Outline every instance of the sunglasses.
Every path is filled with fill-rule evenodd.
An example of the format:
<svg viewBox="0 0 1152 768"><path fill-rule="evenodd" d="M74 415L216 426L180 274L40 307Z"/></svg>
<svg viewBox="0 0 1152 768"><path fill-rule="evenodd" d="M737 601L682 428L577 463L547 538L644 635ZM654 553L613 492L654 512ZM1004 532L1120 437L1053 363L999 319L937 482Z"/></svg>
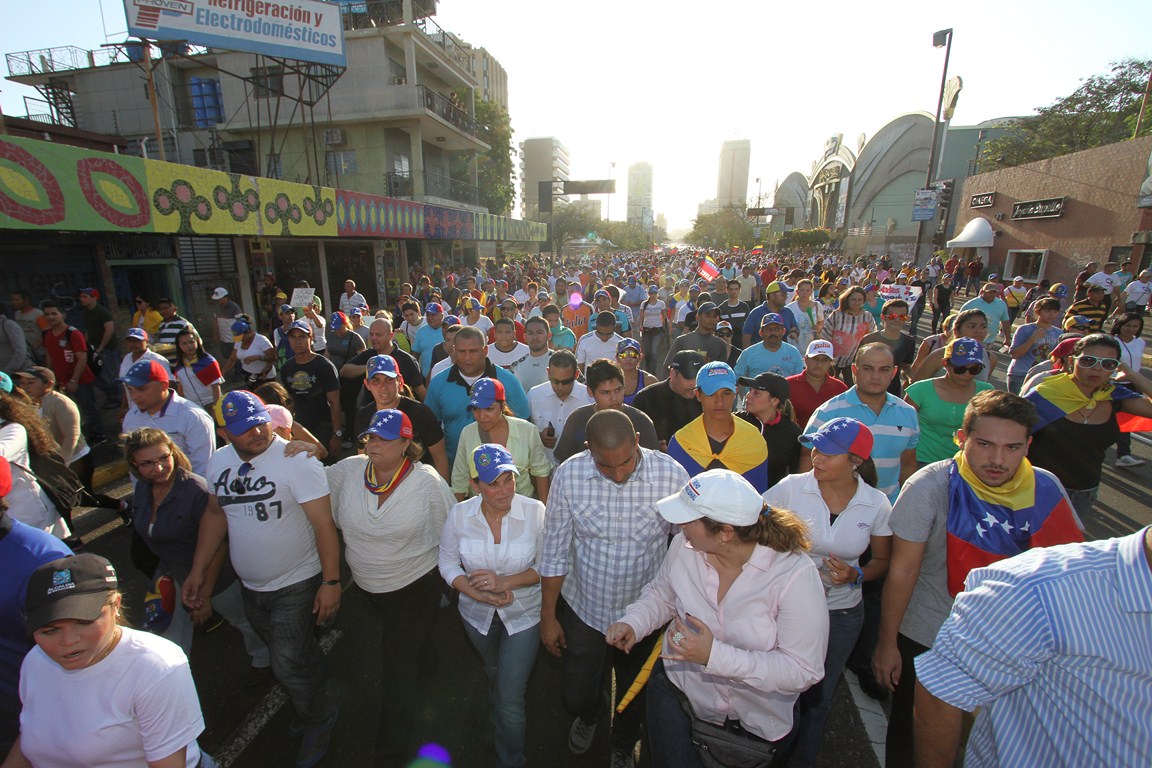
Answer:
<svg viewBox="0 0 1152 768"><path fill-rule="evenodd" d="M572 384L576 381L575 377L564 379L550 379L550 381L553 385L560 386L567 386Z"/></svg>
<svg viewBox="0 0 1152 768"><path fill-rule="evenodd" d="M1076 359L1078 365L1087 368L1093 368L1098 367L1105 371L1110 372L1116 371L1119 367L1121 363L1119 359L1080 354Z"/></svg>
<svg viewBox="0 0 1152 768"><path fill-rule="evenodd" d="M984 370L985 366L979 363L966 366L959 366L949 363L949 366L955 374L963 374L978 375Z"/></svg>
<svg viewBox="0 0 1152 768"><path fill-rule="evenodd" d="M627 350L617 354L617 357L624 358L638 358L641 356L640 352L633 350Z"/></svg>
<svg viewBox="0 0 1152 768"><path fill-rule="evenodd" d="M717 331L715 335L719 337L727 338L733 336L733 331Z"/></svg>
<svg viewBox="0 0 1152 768"><path fill-rule="evenodd" d="M910 319L910 315L906 314L901 314L891 313L883 315L884 319L896 320L901 322L905 322Z"/></svg>

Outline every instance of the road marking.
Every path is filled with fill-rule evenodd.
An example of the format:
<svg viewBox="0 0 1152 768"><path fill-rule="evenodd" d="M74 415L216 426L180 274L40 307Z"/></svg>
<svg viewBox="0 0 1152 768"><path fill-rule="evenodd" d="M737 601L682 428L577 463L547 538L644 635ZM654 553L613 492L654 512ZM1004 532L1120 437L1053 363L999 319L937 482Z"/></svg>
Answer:
<svg viewBox="0 0 1152 768"><path fill-rule="evenodd" d="M279 711L288 700L287 692L280 684L276 684L245 719L213 757L222 768L228 768L240 755ZM342 636L342 631L333 629L324 634L318 642L325 656Z"/></svg>
<svg viewBox="0 0 1152 768"><path fill-rule="evenodd" d="M880 768L885 768L885 747L888 722L887 717L880 703L867 696L862 690L855 679L854 675L844 674L842 679L848 684L852 698L860 715L863 726Z"/></svg>

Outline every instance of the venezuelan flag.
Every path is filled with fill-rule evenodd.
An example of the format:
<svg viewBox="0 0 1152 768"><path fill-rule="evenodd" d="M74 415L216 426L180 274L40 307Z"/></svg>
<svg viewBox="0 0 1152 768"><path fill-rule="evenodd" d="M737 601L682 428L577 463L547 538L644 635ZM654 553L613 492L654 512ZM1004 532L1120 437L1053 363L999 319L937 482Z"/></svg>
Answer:
<svg viewBox="0 0 1152 768"><path fill-rule="evenodd" d="M222 378L222 373L217 360L210 356L203 356L191 365L191 369L201 383L208 386Z"/></svg>
<svg viewBox="0 0 1152 768"><path fill-rule="evenodd" d="M1084 394L1076 384L1070 374L1063 373L1051 376L1043 380L1024 397L1036 407L1039 419L1032 432L1036 432L1049 424L1077 410L1096 407L1094 405L1111 400L1114 406L1125 399L1140 397L1140 395L1127 387L1118 384L1110 385L1090 396ZM1143 424L1149 420L1136 417L1130 417L1120 420L1122 431L1142 431L1149 428Z"/></svg>
<svg viewBox="0 0 1152 768"><path fill-rule="evenodd" d="M713 280L720 275L720 270L710 256L705 255L698 264L697 273L706 280Z"/></svg>

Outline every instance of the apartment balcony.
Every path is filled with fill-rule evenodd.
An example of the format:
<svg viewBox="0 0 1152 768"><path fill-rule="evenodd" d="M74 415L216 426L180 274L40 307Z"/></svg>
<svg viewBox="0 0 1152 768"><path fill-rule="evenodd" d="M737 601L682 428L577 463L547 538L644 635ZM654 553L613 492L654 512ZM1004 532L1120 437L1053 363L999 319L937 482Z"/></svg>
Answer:
<svg viewBox="0 0 1152 768"><path fill-rule="evenodd" d="M434 202L428 198L433 198L473 206L479 206L479 188L469 183L453 179L435 171L427 170L423 173L424 185L424 195L418 197L415 193L414 180L410 172L386 172L387 194L390 197L417 199L423 202Z"/></svg>

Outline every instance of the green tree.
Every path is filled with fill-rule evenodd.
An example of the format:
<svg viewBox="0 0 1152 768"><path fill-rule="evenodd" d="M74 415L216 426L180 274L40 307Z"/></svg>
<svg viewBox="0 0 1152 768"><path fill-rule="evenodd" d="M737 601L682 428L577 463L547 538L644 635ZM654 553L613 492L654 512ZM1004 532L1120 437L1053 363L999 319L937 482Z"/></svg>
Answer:
<svg viewBox="0 0 1152 768"><path fill-rule="evenodd" d="M831 231L825 228L814 228L812 229L795 229L784 232L779 239L778 245L785 248L817 248L826 245L831 239Z"/></svg>
<svg viewBox="0 0 1152 768"><path fill-rule="evenodd" d="M1111 64L1108 72L1089 77L1070 95L1057 99L1053 104L1038 109L1038 115L1024 118L1008 126L1008 133L984 144L980 163L984 170L1015 166L1121 141L1132 137L1144 92L1152 69L1152 59L1126 59ZM1147 115L1141 134L1152 134L1152 122Z"/></svg>
<svg viewBox="0 0 1152 768"><path fill-rule="evenodd" d="M576 206L557 203L551 216L552 238L555 253L560 254L565 244L574 240L586 237L591 233L597 233L601 222L598 216L587 206ZM547 222L550 214L543 214L542 218Z"/></svg>
<svg viewBox="0 0 1152 768"><path fill-rule="evenodd" d="M630 251L643 249L649 245L646 232L638 224L619 221L602 221L598 230L600 237L611 242L612 246L605 245L606 250L626 250Z"/></svg>
<svg viewBox="0 0 1152 768"><path fill-rule="evenodd" d="M753 227L747 220L744 209L734 205L714 213L700 215L695 220L692 229L685 238L691 244L716 248L737 247L752 247L753 243Z"/></svg>
<svg viewBox="0 0 1152 768"><path fill-rule="evenodd" d="M480 100L476 102L476 119L480 126L479 138L491 147L477 156L477 174L480 204L493 214L509 215L514 195L512 145L512 129L507 111L495 102Z"/></svg>

